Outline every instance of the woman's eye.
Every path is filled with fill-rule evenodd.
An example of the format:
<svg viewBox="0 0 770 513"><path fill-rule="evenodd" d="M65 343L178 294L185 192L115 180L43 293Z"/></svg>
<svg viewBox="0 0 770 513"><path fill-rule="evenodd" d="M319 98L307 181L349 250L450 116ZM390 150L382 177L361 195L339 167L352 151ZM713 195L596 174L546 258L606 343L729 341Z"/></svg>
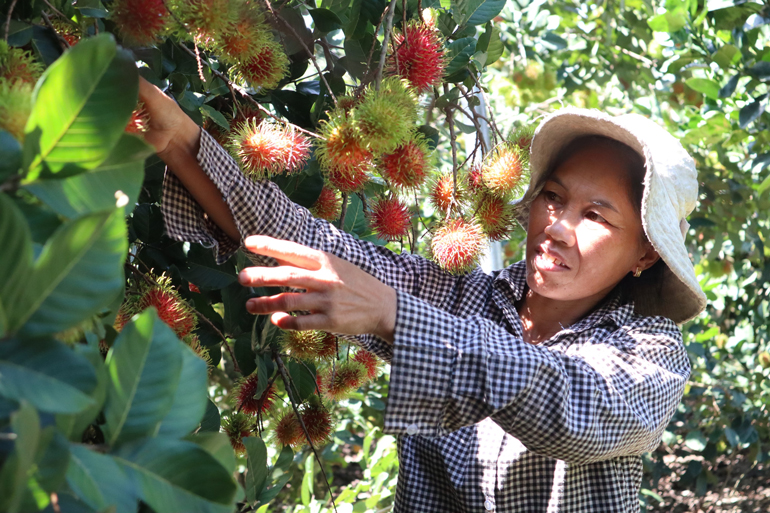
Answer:
<svg viewBox="0 0 770 513"><path fill-rule="evenodd" d="M596 212L592 211L590 211L586 214L586 218L592 221L599 223L605 223L607 222L601 215Z"/></svg>
<svg viewBox="0 0 770 513"><path fill-rule="evenodd" d="M557 194L555 192L551 191L545 191L544 194L545 199L550 202L557 202L559 198Z"/></svg>

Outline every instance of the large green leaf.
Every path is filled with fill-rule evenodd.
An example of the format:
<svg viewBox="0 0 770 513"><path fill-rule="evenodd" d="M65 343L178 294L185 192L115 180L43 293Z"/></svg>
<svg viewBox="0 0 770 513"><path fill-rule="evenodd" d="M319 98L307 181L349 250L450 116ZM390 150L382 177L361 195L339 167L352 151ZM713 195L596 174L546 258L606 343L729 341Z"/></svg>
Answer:
<svg viewBox="0 0 770 513"><path fill-rule="evenodd" d="M267 480L267 456L266 447L261 438L251 436L242 439L247 452L247 467L248 471L245 480L246 495L248 502L253 503L259 498Z"/></svg>
<svg viewBox="0 0 770 513"><path fill-rule="evenodd" d="M115 458L131 477L143 501L158 513L209 513L228 513L233 510L238 488L229 471L220 464L217 459L201 447L189 441L177 440L160 437L140 440L124 445L114 454Z"/></svg>
<svg viewBox="0 0 770 513"><path fill-rule="evenodd" d="M474 37L466 37L454 41L447 45L447 58L449 62L445 71L445 75L449 76L463 69L468 63L471 56L475 53L476 41Z"/></svg>
<svg viewBox="0 0 770 513"><path fill-rule="evenodd" d="M505 5L505 0L451 0L452 16L458 25L462 26L467 23L469 25L480 25L486 23L499 14Z"/></svg>
<svg viewBox="0 0 770 513"><path fill-rule="evenodd" d="M11 134L4 130L0 130L0 184L10 176L18 172L21 167L22 161L22 149L20 144Z"/></svg>
<svg viewBox="0 0 770 513"><path fill-rule="evenodd" d="M144 177L144 161L152 152L152 148L136 136L125 134L119 141L106 161L91 172L63 179L38 180L24 187L31 192L59 214L70 219L81 214L113 209L119 206L128 205L127 213L131 211L137 200Z"/></svg>
<svg viewBox="0 0 770 513"><path fill-rule="evenodd" d="M73 327L95 313L113 298L124 286L122 266L127 250L126 226L122 208L111 213L105 212L83 216L60 227L46 244L35 265L28 289L13 316L9 315L11 331L20 328L23 335L35 337L58 332Z"/></svg>
<svg viewBox="0 0 770 513"><path fill-rule="evenodd" d="M24 162L29 168L28 181L50 174L65 176L96 168L107 157L122 134L136 104L138 91L138 72L133 59L128 52L118 49L112 36L106 33L95 37L84 39L50 66L39 82L34 94L34 106L25 130Z"/></svg>
<svg viewBox="0 0 770 513"><path fill-rule="evenodd" d="M222 432L199 432L186 438L186 440L193 442L203 448L210 454L226 469L231 473L235 471L236 467L236 457L231 443L227 434Z"/></svg>
<svg viewBox="0 0 770 513"><path fill-rule="evenodd" d="M16 338L0 343L0 394L14 400L27 400L39 410L54 413L77 413L96 403L89 395L98 384L94 369L87 359L71 350L62 343L51 340L22 341Z"/></svg>
<svg viewBox="0 0 770 513"><path fill-rule="evenodd" d="M0 474L0 511L12 513L19 511L25 511L25 501L29 501L29 493L28 484L29 474L34 464L40 440L40 427L39 416L33 407L28 404L23 403L20 409L12 415L11 428L15 434L14 447L12 454L4 462Z"/></svg>
<svg viewBox="0 0 770 513"><path fill-rule="evenodd" d="M77 354L81 355L91 363L95 370L97 384L89 395L93 400L93 404L82 411L75 414L60 414L56 416L56 424L63 434L74 442L80 442L84 431L94 421L101 411L106 400L109 378L103 358L97 344L90 345L77 344L74 349Z"/></svg>
<svg viewBox="0 0 770 513"><path fill-rule="evenodd" d="M171 407L159 426L158 436L182 437L188 434L199 425L204 416L208 402L207 385L207 364L183 343L179 342L182 358L182 366L178 384Z"/></svg>
<svg viewBox="0 0 770 513"><path fill-rule="evenodd" d="M149 308L125 326L108 355L106 362L110 376L110 384L104 411L106 422L104 429L106 441L110 446L143 437L156 435L161 423L170 410L174 402L182 368L183 357L179 341L171 330L158 317L154 308Z"/></svg>
<svg viewBox="0 0 770 513"><path fill-rule="evenodd" d="M80 499L97 511L103 511L110 507L114 507L116 513L134 513L137 509L138 493L123 469L111 456L98 453L80 445L72 445L70 451L71 456L66 476L67 484Z"/></svg>
<svg viewBox="0 0 770 513"><path fill-rule="evenodd" d="M23 294L32 266L32 248L30 232L26 220L23 215L7 195L0 193L0 246L2 250L0 254L0 334L4 333L9 330L10 319L8 317L11 308L18 302L18 298Z"/></svg>

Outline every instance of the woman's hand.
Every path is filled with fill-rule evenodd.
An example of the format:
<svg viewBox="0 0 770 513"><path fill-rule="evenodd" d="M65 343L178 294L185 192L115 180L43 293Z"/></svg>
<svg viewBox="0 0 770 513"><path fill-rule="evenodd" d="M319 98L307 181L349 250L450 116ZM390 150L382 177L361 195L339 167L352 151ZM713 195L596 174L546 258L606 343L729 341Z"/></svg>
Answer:
<svg viewBox="0 0 770 513"><path fill-rule="evenodd" d="M167 161L171 153L181 150L194 156L197 152L197 147L200 133L198 125L184 113L174 100L166 95L159 89L140 76L139 81L139 100L143 103L150 117L148 129L143 135L146 141L153 146L160 157Z"/></svg>
<svg viewBox="0 0 770 513"><path fill-rule="evenodd" d="M275 286L305 289L304 293L287 292L268 297L252 298L246 304L248 311L254 314L272 314L271 321L281 329L308 330L315 329L344 334L374 334L392 343L395 329L396 307L396 291L354 265L333 255L292 242L264 236L249 236L244 242L246 247L254 253L275 258L279 263L279 267L252 267L241 270L239 282L244 286L257 287ZM287 312L308 311L308 315L292 316Z"/></svg>

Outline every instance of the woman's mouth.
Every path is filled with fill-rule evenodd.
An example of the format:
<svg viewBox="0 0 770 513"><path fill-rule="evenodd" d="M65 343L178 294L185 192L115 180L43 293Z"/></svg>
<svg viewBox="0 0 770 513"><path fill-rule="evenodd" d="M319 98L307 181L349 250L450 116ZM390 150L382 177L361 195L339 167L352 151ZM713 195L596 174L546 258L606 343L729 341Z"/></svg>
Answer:
<svg viewBox="0 0 770 513"><path fill-rule="evenodd" d="M541 270L550 271L568 270L570 268L558 258L552 255L547 254L541 250L538 250L534 260L535 265Z"/></svg>

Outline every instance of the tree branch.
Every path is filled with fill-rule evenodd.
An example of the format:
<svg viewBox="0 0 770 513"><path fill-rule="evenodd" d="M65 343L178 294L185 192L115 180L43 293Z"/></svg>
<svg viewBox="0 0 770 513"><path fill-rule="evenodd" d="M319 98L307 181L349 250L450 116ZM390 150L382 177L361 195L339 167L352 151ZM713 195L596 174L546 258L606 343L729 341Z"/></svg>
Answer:
<svg viewBox="0 0 770 513"><path fill-rule="evenodd" d="M386 21L384 32L383 44L380 55L379 64L377 70L375 85L375 89L379 90L382 78L382 74L385 64L388 46L392 31L394 14L395 12L396 0L391 0L388 8L389 10Z"/></svg>
<svg viewBox="0 0 770 513"><path fill-rule="evenodd" d="M13 11L18 0L12 0L7 14L4 35L4 39L7 43L9 37L10 23Z"/></svg>

